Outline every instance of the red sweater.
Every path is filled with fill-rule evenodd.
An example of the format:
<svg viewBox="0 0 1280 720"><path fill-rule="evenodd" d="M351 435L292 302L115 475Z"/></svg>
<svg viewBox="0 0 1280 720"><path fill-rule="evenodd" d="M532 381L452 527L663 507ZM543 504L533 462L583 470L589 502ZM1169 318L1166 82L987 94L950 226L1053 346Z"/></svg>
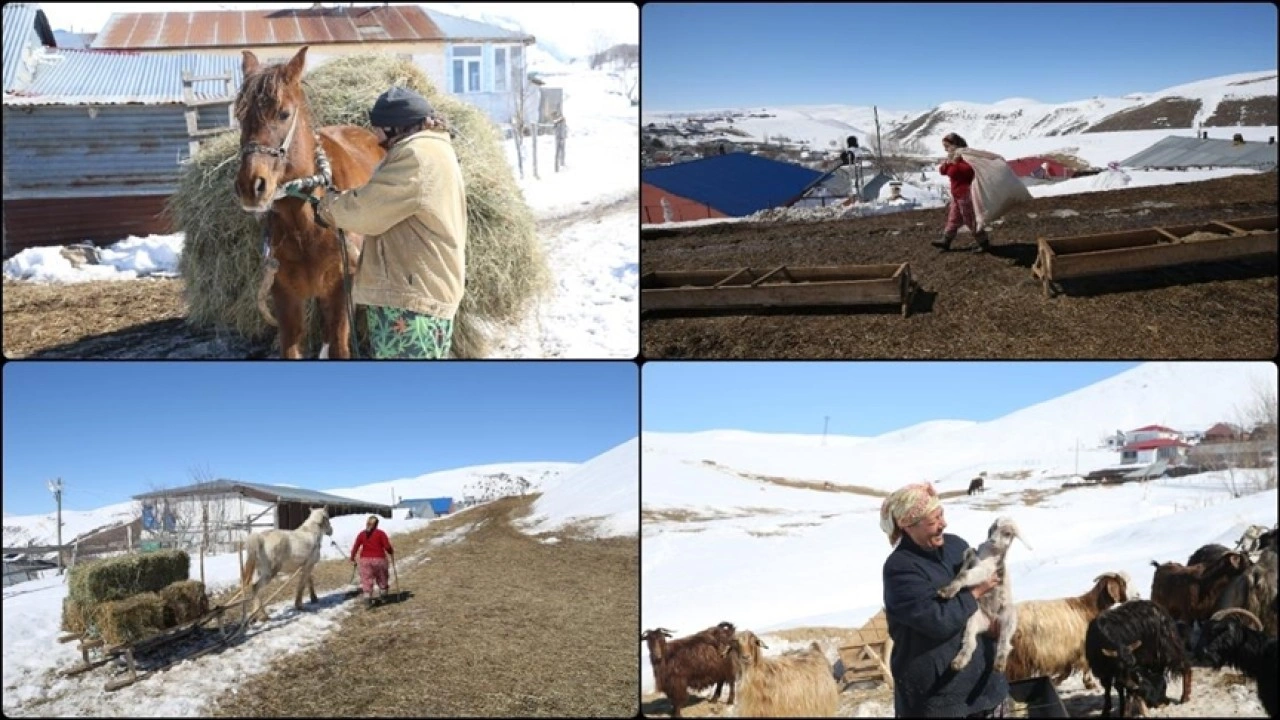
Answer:
<svg viewBox="0 0 1280 720"><path fill-rule="evenodd" d="M351 559L355 558L357 551L361 551L359 556L367 558L385 558L389 553L393 555L394 551L385 532L376 528L371 534L367 531L359 531L351 552Z"/></svg>
<svg viewBox="0 0 1280 720"><path fill-rule="evenodd" d="M944 162L940 168L940 173L950 178L952 198L958 198L969 197L972 183L975 176L973 167L961 158L957 158L954 162Z"/></svg>

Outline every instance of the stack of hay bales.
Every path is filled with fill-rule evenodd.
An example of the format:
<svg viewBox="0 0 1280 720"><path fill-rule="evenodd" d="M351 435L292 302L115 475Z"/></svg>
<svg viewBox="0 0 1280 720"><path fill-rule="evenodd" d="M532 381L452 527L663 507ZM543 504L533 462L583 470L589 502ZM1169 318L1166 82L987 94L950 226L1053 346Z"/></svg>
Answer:
<svg viewBox="0 0 1280 720"><path fill-rule="evenodd" d="M457 358L479 358L489 355L494 333L519 325L539 298L553 285L545 251L537 238L534 219L505 156L499 131L482 110L440 92L422 71L410 61L383 54L360 54L329 61L303 76L315 128L344 123L369 128L367 114L379 94L393 86L409 87L423 95L454 130L454 143L466 186L469 230L466 249L466 292L455 321L452 355ZM184 172L168 208L176 227L186 234L179 267L185 281L189 323L199 327L227 328L253 341L273 336L257 307L256 293L262 276L261 225L241 209L232 189L239 158L239 133L230 132L208 141ZM314 356L324 337L318 315L309 303L308 347ZM361 355L368 355L367 338L362 337Z"/></svg>
<svg viewBox="0 0 1280 720"><path fill-rule="evenodd" d="M81 564L69 569L68 595L63 604L62 629L75 634L101 638L110 645L135 641L173 626L200 617L208 608L203 583L187 580L190 563L187 553L177 550L167 550L149 554L130 555Z"/></svg>

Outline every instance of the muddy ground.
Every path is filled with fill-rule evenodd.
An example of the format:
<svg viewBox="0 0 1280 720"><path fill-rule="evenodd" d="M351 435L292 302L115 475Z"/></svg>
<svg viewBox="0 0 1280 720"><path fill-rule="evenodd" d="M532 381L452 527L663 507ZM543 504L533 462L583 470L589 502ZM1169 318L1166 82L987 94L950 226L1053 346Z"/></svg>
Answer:
<svg viewBox="0 0 1280 720"><path fill-rule="evenodd" d="M694 316L641 316L642 355L646 358L830 358L1145 358L1273 358L1277 351L1277 259L1214 263L1066 282L1063 295L1046 299L1031 272L1038 239L1277 214L1276 175L1258 174L1191 183L1042 198L1016 209L992 230L994 250L986 255L972 252L973 240L963 232L950 253L941 253L928 243L939 237L947 210L935 209L828 222L736 223L677 229L646 229L641 232L641 272L813 265L909 263L920 288L910 317L903 319L897 307L831 311L782 311Z"/></svg>

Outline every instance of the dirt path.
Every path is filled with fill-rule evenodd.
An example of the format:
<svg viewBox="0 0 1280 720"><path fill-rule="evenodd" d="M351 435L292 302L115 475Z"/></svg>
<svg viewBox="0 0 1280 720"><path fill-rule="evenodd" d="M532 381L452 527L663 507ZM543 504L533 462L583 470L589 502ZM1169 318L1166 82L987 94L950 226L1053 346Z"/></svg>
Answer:
<svg viewBox="0 0 1280 720"><path fill-rule="evenodd" d="M988 256L971 253L972 240L962 234L953 253L940 253L928 243L938 237L946 210L935 209L828 222L736 223L677 229L642 229L641 271L908 262L921 288L912 317L903 319L897 311L790 312L679 317L645 315L641 320L642 354L647 358L1058 358L1135 357L1269 359L1277 352L1277 284L1275 260L1209 264L1068 283L1066 295L1046 300L1030 269L1036 255L1036 237L1057 237L1276 214L1277 190L1274 173L1192 183L1042 198L1014 210L993 232L994 251Z"/></svg>
<svg viewBox="0 0 1280 720"><path fill-rule="evenodd" d="M370 610L359 609L345 619L319 650L300 653L227 692L215 703L218 716L293 717L397 716L564 717L634 716L637 710L639 649L634 641L638 615L638 544L635 539L567 540L548 545L518 532L509 523L527 510L531 497L506 499L436 524L399 542L398 573L401 588L410 594L406 600ZM332 570L346 583L351 566L339 561ZM430 542L462 530L466 537L444 544Z"/></svg>

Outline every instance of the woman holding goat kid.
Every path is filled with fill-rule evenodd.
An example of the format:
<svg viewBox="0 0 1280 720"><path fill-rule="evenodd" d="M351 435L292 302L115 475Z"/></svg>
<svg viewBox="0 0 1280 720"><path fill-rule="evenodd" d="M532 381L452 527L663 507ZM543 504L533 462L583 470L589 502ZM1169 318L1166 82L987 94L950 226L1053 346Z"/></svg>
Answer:
<svg viewBox="0 0 1280 720"><path fill-rule="evenodd" d="M956 672L950 667L960 648L969 618L979 610L978 600L1001 582L998 576L941 600L937 591L951 583L963 565L968 544L957 536L944 533L946 525L940 500L930 483L906 485L885 498L880 515L881 528L895 546L883 567L884 601L889 633L894 643L889 663L894 680L895 714L899 717L1003 717L1009 685L1003 673L994 669L995 643L989 634L980 635L972 661Z"/></svg>

